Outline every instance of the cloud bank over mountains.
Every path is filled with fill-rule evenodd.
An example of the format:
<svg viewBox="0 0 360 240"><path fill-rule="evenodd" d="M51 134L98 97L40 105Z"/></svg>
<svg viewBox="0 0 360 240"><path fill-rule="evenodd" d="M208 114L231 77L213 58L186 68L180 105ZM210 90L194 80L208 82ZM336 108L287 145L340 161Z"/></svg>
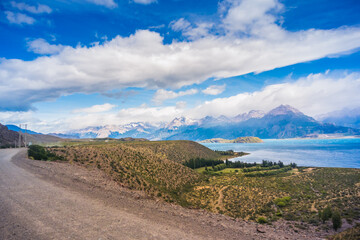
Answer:
<svg viewBox="0 0 360 240"><path fill-rule="evenodd" d="M0 112L0 119L4 119L6 123L12 119L17 119L19 123L28 122L34 127L32 129L42 132L54 132L58 129L68 130L84 128L89 126L108 125L116 125L134 122L148 122L154 124L158 124L162 122L169 122L177 117L183 116L198 119L208 116L218 117L222 115L229 117L233 117L241 113L248 112L252 110L260 110L266 112L284 103L288 104L300 110L306 114L313 117L347 107L349 109L358 107L360 100L360 95L358 94L360 87L360 73L350 73L352 74L327 72L322 74L314 74L285 83L269 85L259 91L242 93L230 97L220 98L216 98L191 108L183 107L187 103L181 102L175 106L149 106L145 104L137 107L115 109L115 105L109 103L73 110L70 115L65 116L59 119L47 121L41 121L36 118L36 112Z"/></svg>
<svg viewBox="0 0 360 240"><path fill-rule="evenodd" d="M122 89L130 87L135 87L153 89L179 89L183 87L201 83L210 78L219 79L255 72L260 72L294 64L326 57L331 55L344 53L360 47L360 28L354 27L343 27L335 29L323 30L312 29L293 32L287 31L278 22L282 5L276 0L242 1L226 1L220 3L219 18L222 24L216 24L216 30L213 23L196 22L184 29L185 38L191 30L192 37L183 41L176 40L166 45L163 38L159 33L149 30L139 30L127 37L118 36L101 44L74 47L58 45L51 45L45 41L39 40L29 43L29 48L40 54L49 54L30 61L26 61L18 59L0 59L0 110L11 111L26 111L32 108L33 103L55 99L61 96L77 93L103 93L113 89ZM200 29L204 24L208 26L207 30ZM201 33L198 38L194 37L195 32ZM246 18L241 17L244 12L248 13Z"/></svg>

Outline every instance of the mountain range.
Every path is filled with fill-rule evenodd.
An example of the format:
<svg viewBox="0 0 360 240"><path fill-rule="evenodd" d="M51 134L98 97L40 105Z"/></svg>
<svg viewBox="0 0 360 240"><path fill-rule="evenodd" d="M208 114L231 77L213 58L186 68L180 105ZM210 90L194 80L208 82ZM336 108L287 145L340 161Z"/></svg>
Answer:
<svg viewBox="0 0 360 240"><path fill-rule="evenodd" d="M322 121L323 122L333 123L337 125L355 128L360 128L360 107L352 109L347 108L340 110L332 112L318 116L318 119Z"/></svg>
<svg viewBox="0 0 360 240"><path fill-rule="evenodd" d="M170 122L157 125L141 122L136 122L123 125L113 125L90 127L58 134L53 132L51 135L68 138L102 138L106 137L117 138L131 137L138 138L145 138L153 140L178 140L178 139L199 141L207 139L215 138L234 139L238 137L253 136L266 139L271 138L289 138L315 136L322 134L336 134L344 136L353 135L360 135L360 130L356 128L338 125L333 123L326 123L318 121L311 117L288 105L281 105L266 113L262 111L253 110L247 113L241 113L234 117L221 116L217 117L208 116L201 119L192 119L185 117L179 117L174 119Z"/></svg>

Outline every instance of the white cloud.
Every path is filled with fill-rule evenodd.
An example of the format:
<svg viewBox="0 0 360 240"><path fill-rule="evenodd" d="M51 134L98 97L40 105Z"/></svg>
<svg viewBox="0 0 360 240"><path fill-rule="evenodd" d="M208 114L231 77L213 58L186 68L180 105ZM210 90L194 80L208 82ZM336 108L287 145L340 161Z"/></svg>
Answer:
<svg viewBox="0 0 360 240"><path fill-rule="evenodd" d="M38 54L56 54L63 50L64 46L60 45L52 45L50 44L45 40L41 38L40 38L38 39L37 39L30 41L27 42L28 51L31 51Z"/></svg>
<svg viewBox="0 0 360 240"><path fill-rule="evenodd" d="M40 4L37 5L37 8L36 6L32 6L25 3L19 3L12 1L11 3L12 7L19 9L17 10L26 11L35 14L47 13L51 13L52 11L52 10L49 6Z"/></svg>
<svg viewBox="0 0 360 240"><path fill-rule="evenodd" d="M5 14L7 19L10 23L19 24L19 25L24 24L31 24L35 23L36 20L33 18L25 14L20 13L16 13L9 11L5 11Z"/></svg>
<svg viewBox="0 0 360 240"><path fill-rule="evenodd" d="M201 91L205 94L212 95L218 95L222 93L225 89L226 88L226 84L222 85L212 85Z"/></svg>
<svg viewBox="0 0 360 240"><path fill-rule="evenodd" d="M170 22L169 27L173 30L177 32L182 32L183 36L185 36L192 40L195 40L199 38L207 36L209 34L209 30L213 27L213 23L208 23L204 22L198 23L194 23L195 27L192 27L190 22L184 19L185 18L180 18L180 19Z"/></svg>
<svg viewBox="0 0 360 240"><path fill-rule="evenodd" d="M354 108L359 106L360 100L360 72L349 74L333 74L329 73L321 74L312 74L305 78L301 78L293 82L270 85L259 91L248 93L243 93L226 98L218 98L204 103L190 110L187 114L192 117L199 118L207 115L214 116L224 115L229 116L234 116L240 113L247 112L251 110L259 110L268 111L282 104L288 104L311 116L313 116L345 108Z"/></svg>
<svg viewBox="0 0 360 240"><path fill-rule="evenodd" d="M109 111L113 109L113 108L117 106L112 104L107 103L100 105L94 105L90 107L86 108L82 108L73 110L72 113L100 113Z"/></svg>
<svg viewBox="0 0 360 240"><path fill-rule="evenodd" d="M156 0L133 0L135 3L147 5L152 3L156 3L158 1Z"/></svg>
<svg viewBox="0 0 360 240"><path fill-rule="evenodd" d="M90 126L116 125L134 122L148 122L152 123L167 122L172 121L175 117L184 116L194 118L201 118L207 116L217 116L221 115L232 116L252 110L259 110L268 111L282 104L288 104L311 116L319 115L345 108L353 109L359 107L360 99L360 72L348 74L344 73L330 73L320 74L312 74L304 78L301 78L288 83L276 84L270 85L259 91L243 93L226 98L218 98L211 101L206 101L191 109L186 109L186 102L177 102L176 106L156 107L150 107L146 105L142 105L138 107L122 109L118 111L111 111L115 106L109 104L105 104L76 110L68 116L58 119L46 119L42 121L38 120L39 114L36 112L0 112L0 123L28 123L32 130L43 132L67 131L68 130L84 128ZM109 111L105 114L102 111ZM13 122L15 118L17 122Z"/></svg>
<svg viewBox="0 0 360 240"><path fill-rule="evenodd" d="M33 103L57 98L62 95L80 92L85 93L106 92L112 89L121 89L131 87L149 88L153 89L164 88L171 88L176 89L205 81L210 78L217 79L241 75L253 72L260 72L326 57L331 55L345 53L360 47L360 27L344 27L327 30L318 30L314 29L289 32L276 24L276 12L280 5L277 1L264 0L264 7L260 6L260 10L251 10L253 4L247 0L242 1L228 1L230 5L225 8L222 19L225 34L203 32L188 36L192 40L180 41L175 41L166 45L159 33L147 30L139 30L134 34L127 37L118 36L109 41L91 46L66 47L58 54L51 56L43 56L31 61L26 61L15 59L0 59L0 110L25 110L30 109ZM232 17L233 12L240 11L244 8L253 11L249 21ZM234 28L237 23L245 27ZM186 33L197 28L188 29ZM235 26L230 26L233 20ZM194 23L198 28L200 23Z"/></svg>
<svg viewBox="0 0 360 240"><path fill-rule="evenodd" d="M114 2L114 0L86 0L89 2L93 3L97 5L104 6L108 8L114 8L118 7L117 3Z"/></svg>
<svg viewBox="0 0 360 240"><path fill-rule="evenodd" d="M279 12L284 6L277 0L226 0L223 2L223 6L226 5L222 10L226 13L223 22L225 27L228 31L235 32L240 31L245 32L249 32L254 33L254 30L260 32L266 28L270 28L278 30L277 32L281 31L278 25L275 24L276 18L275 14Z"/></svg>
<svg viewBox="0 0 360 240"><path fill-rule="evenodd" d="M187 102L183 101L180 101L176 103L176 108L178 109L182 109L186 108Z"/></svg>
<svg viewBox="0 0 360 240"><path fill-rule="evenodd" d="M191 23L183 18L180 18L180 19L172 21L173 22L170 22L169 26L170 26L172 30L177 31L183 31L187 29L191 26Z"/></svg>
<svg viewBox="0 0 360 240"><path fill-rule="evenodd" d="M152 107L142 106L144 107L129 108L120 110L117 115L117 118L126 123L134 122L134 119L137 123L139 121L144 122L157 123L161 121L163 121L167 122L172 120L176 116L180 115L184 111L181 109L177 108L173 106L163 107Z"/></svg>
<svg viewBox="0 0 360 240"><path fill-rule="evenodd" d="M177 92L165 90L163 89L159 89L154 95L152 100L156 103L159 104L160 104L164 101L170 99L174 99L182 96L191 95L198 93L198 90L196 89L190 89L185 91L181 91Z"/></svg>

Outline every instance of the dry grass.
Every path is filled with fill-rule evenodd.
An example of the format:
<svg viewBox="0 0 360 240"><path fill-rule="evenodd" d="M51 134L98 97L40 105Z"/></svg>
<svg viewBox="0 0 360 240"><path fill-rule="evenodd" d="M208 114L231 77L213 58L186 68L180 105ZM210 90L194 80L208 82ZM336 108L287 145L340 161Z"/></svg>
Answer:
<svg viewBox="0 0 360 240"><path fill-rule="evenodd" d="M189 147L189 142L173 142L166 144L160 142L149 144L143 142L141 143L116 143L88 145L90 144L62 147L53 147L48 149L56 154L63 157L71 163L81 164L89 167L102 169L117 182L126 187L145 191L148 195L161 197L168 201L181 201L181 193L187 190L191 185L199 180L201 175L179 163L186 155L180 151L171 151L177 148L176 144L185 147ZM201 149L193 151L201 153Z"/></svg>

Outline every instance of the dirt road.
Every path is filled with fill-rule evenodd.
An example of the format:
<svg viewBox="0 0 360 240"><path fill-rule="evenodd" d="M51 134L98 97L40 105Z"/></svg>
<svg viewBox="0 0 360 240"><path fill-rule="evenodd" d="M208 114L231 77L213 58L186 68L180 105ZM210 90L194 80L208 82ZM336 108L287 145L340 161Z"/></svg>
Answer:
<svg viewBox="0 0 360 240"><path fill-rule="evenodd" d="M25 156L26 149L2 149L0 153L0 239L160 239L317 239L305 232L294 233L293 230L287 230L286 226L278 227L261 226L261 231L257 231L257 224L243 221L237 221L224 216L209 213L203 210L192 210L146 198L141 193L132 191L122 188L109 179L97 169L91 170L78 166L65 163L44 162L28 160Z"/></svg>

